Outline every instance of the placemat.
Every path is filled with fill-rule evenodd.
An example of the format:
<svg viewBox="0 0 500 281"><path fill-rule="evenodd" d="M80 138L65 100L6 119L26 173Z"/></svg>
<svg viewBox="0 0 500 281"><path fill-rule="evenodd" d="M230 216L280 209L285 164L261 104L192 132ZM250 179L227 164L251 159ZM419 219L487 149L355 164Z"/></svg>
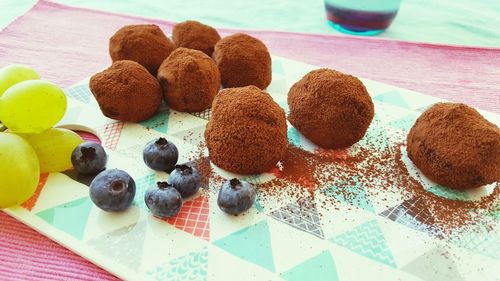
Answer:
<svg viewBox="0 0 500 281"><path fill-rule="evenodd" d="M496 49L433 45L374 39L261 31L249 33L264 40L273 54L332 68L451 100L465 102L473 106L499 113L500 103L500 50ZM107 41L110 35L124 24L151 22L161 25L168 34L174 23L68 7L40 0L35 7L0 33L0 57L3 64L14 63L25 63L33 66L46 78L66 87L106 66L110 63L107 53ZM10 275L4 275L6 279L32 278L42 280L56 275L63 279L77 279L84 280L114 278L89 263L5 215L1 212L0 233L0 269ZM222 35L237 31L221 30Z"/></svg>

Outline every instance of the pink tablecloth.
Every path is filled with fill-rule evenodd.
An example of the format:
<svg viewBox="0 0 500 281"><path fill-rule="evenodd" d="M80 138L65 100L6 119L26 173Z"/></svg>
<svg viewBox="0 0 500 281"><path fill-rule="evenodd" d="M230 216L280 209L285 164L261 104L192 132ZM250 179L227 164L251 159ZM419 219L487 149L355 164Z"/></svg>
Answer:
<svg viewBox="0 0 500 281"><path fill-rule="evenodd" d="M331 36L259 31L248 31L253 35L262 39L273 54L321 66L326 66L356 75L392 84L454 101L464 102L475 107L500 113L500 49L477 48L423 44L366 38ZM120 27L126 24L149 22L159 24L168 33L174 23L68 7L41 0L33 9L0 32L0 64L21 63L32 65L43 77L66 87L109 65L110 60L107 54L108 37ZM110 280L114 277L6 215L0 212L0 279L11 280L25 279L36 280L54 279L59 280ZM230 30L220 30L224 34L235 32Z"/></svg>

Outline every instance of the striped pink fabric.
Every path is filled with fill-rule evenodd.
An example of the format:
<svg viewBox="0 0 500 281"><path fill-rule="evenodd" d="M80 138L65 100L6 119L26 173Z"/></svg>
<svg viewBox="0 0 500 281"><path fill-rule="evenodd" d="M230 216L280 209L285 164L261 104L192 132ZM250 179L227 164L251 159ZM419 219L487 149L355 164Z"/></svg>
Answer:
<svg viewBox="0 0 500 281"><path fill-rule="evenodd" d="M258 31L247 32L262 39L274 54L309 63L333 68L356 75L392 84L454 101L465 102L473 106L500 113L500 49L476 48L424 44L367 38ZM13 63L23 63L31 65L40 72L43 77L66 87L88 76L110 64L107 49L108 37L122 25L147 22L159 24L168 33L174 23L68 7L44 1L40 1L26 14L0 32L0 60L2 65ZM0 213L0 280L112 280L116 278L1 212ZM224 34L236 32L229 30L220 30Z"/></svg>

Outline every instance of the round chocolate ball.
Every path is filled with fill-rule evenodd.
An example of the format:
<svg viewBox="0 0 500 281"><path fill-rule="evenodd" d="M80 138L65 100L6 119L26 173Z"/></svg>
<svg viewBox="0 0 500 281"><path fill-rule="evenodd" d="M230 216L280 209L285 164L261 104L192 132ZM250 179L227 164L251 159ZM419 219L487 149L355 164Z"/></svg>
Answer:
<svg viewBox="0 0 500 281"><path fill-rule="evenodd" d="M331 69L319 69L310 72L292 86L288 95L288 103L290 110L288 119L293 126L312 142L321 147L331 149L346 148L359 141L365 134L374 116L374 105L364 85L358 78Z"/></svg>
<svg viewBox="0 0 500 281"><path fill-rule="evenodd" d="M287 135L287 127L285 113L269 94L254 86L223 89L214 99L211 118L208 123L205 132L205 138L211 161L219 167L231 172L241 174L257 174L270 171L285 154L288 142Z"/></svg>
<svg viewBox="0 0 500 281"><path fill-rule="evenodd" d="M161 104L162 97L161 90L158 80L154 77L141 65L133 61L125 60L115 62L107 69L92 76L89 83L91 91L96 99L103 114L108 117L117 120L132 122L138 122L149 118L154 115Z"/></svg>
<svg viewBox="0 0 500 281"><path fill-rule="evenodd" d="M178 48L163 62L159 69L157 77L162 88L164 97L170 107L176 110L186 112L197 112L202 111L211 107L213 99L220 89L220 73L214 61L208 56L200 51L184 48Z"/></svg>
<svg viewBox="0 0 500 281"><path fill-rule="evenodd" d="M474 109L464 104L450 103L437 103L425 111L417 120L407 136L407 154L414 164L422 173L435 182L448 187L461 190L483 186L500 180L500 129L494 124L488 121Z"/></svg>
<svg viewBox="0 0 500 281"><path fill-rule="evenodd" d="M211 57L214 50L215 45L221 38L217 30L210 26L201 23L197 21L188 20L175 25L172 32L172 39L174 43L177 47L181 47L198 50L203 52Z"/></svg>
<svg viewBox="0 0 500 281"><path fill-rule="evenodd" d="M130 60L138 62L146 68L151 74L156 75L158 68L161 64L175 48L174 44L168 39L160 28L157 25L152 24L148 25L128 25L121 28L110 38L109 47L109 52L113 62L121 60Z"/></svg>
<svg viewBox="0 0 500 281"><path fill-rule="evenodd" d="M261 89L265 89L271 82L272 78L272 64L271 57L267 48L262 41L246 34L238 33L222 38L215 46L213 57L219 68L221 75L222 85L227 88L254 85Z"/></svg>

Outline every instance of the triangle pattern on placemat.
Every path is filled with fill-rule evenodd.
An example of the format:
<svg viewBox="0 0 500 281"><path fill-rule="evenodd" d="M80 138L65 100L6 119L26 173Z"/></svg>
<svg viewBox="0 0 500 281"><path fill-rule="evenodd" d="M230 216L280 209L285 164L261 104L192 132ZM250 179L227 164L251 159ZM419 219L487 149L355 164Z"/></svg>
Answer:
<svg viewBox="0 0 500 281"><path fill-rule="evenodd" d="M147 225L145 221L143 221L135 224L120 228L96 238L88 241L87 244L119 264L137 270L141 264L143 253L144 241L146 234Z"/></svg>
<svg viewBox="0 0 500 281"><path fill-rule="evenodd" d="M437 234L438 230L433 227L434 221L434 217L431 211L423 199L416 197L404 201L400 204L396 206L386 210L379 214L381 216L416 230L424 232L430 234Z"/></svg>
<svg viewBox="0 0 500 281"><path fill-rule="evenodd" d="M144 177L135 180L136 186L136 194L133 203L135 205L141 209L148 211L144 198L145 198L145 191L151 187L155 187L156 185L156 176L155 174L151 174Z"/></svg>
<svg viewBox="0 0 500 281"><path fill-rule="evenodd" d="M302 199L302 202L294 203L289 204L281 208L270 213L269 216L279 221L289 225L295 228L313 235L319 238L323 239L324 237L323 231L321 227L321 220L318 212L315 205L312 201L305 203L306 201Z"/></svg>
<svg viewBox="0 0 500 281"><path fill-rule="evenodd" d="M214 245L242 259L261 266L269 270L274 272L275 268L272 251L269 227L267 221L264 220L254 225L245 228L233 233L214 242Z"/></svg>
<svg viewBox="0 0 500 281"><path fill-rule="evenodd" d="M170 113L168 109L166 110L162 110L160 111L152 117L146 120L139 122L144 127L149 130L151 129L157 131L161 133L167 133L168 127L169 117Z"/></svg>
<svg viewBox="0 0 500 281"><path fill-rule="evenodd" d="M211 117L212 111L211 113L211 108L209 108L205 110L204 111L191 113L192 115L197 117L208 121Z"/></svg>
<svg viewBox="0 0 500 281"><path fill-rule="evenodd" d="M55 207L37 213L37 216L41 218L54 227L74 237L79 240L82 240L87 220L93 205L92 201L89 197L85 197L69 202L65 203Z"/></svg>
<svg viewBox="0 0 500 281"><path fill-rule="evenodd" d="M300 132L299 134L298 130L293 127L289 127L291 128L288 128L288 133L287 131L288 139L289 143L295 146L300 146L301 140Z"/></svg>
<svg viewBox="0 0 500 281"><path fill-rule="evenodd" d="M390 91L376 96L372 99L382 102L396 106L404 108L410 108L407 103L397 90L393 90L395 91Z"/></svg>
<svg viewBox="0 0 500 281"><path fill-rule="evenodd" d="M372 220L361 225L347 232L341 234L329 240L334 243L349 249L358 254L387 265L394 268L396 267L396 263L392 254L386 243L385 238L376 220Z"/></svg>
<svg viewBox="0 0 500 281"><path fill-rule="evenodd" d="M73 98L82 102L86 104L88 104L92 95L88 84L84 82L84 84L77 85L66 90L65 91L65 95L68 97Z"/></svg>
<svg viewBox="0 0 500 281"><path fill-rule="evenodd" d="M402 267L401 269L418 277L424 280L443 281L451 280L456 281L462 281L464 280L458 270L456 265L449 254L443 249L437 247L420 256Z"/></svg>
<svg viewBox="0 0 500 281"><path fill-rule="evenodd" d="M348 204L365 210L372 213L375 213L375 210L373 206L369 197L367 196L365 188L358 181L356 177L351 180L347 180L343 186L332 186L322 191L328 196L333 197L340 202Z"/></svg>
<svg viewBox="0 0 500 281"><path fill-rule="evenodd" d="M124 122L116 122L108 124L105 125L101 128L99 130L101 140L104 147L113 150L115 150L117 146L124 126Z"/></svg>
<svg viewBox="0 0 500 281"><path fill-rule="evenodd" d="M207 196L199 196L190 201L184 202L178 214L174 217L169 218L165 220L170 224L177 228L207 241L210 241L209 234L210 230L209 219L209 204Z"/></svg>
<svg viewBox="0 0 500 281"><path fill-rule="evenodd" d="M44 173L40 175L39 181L36 189L33 195L27 200L23 203L20 205L25 208L29 211L31 211L36 204L37 201L44 186L47 181L49 174L50 173Z"/></svg>
<svg viewBox="0 0 500 281"><path fill-rule="evenodd" d="M460 200L465 201L469 199L469 197L465 191L460 191L436 184L426 190L438 196L453 200Z"/></svg>
<svg viewBox="0 0 500 281"><path fill-rule="evenodd" d="M282 278L287 281L301 281L305 280L324 281L335 281L339 280L335 263L330 252L331 251L323 251L322 253L304 262L281 274Z"/></svg>
<svg viewBox="0 0 500 281"><path fill-rule="evenodd" d="M200 251L196 251L169 261L170 262L159 265L155 268L146 272L146 274L155 280L176 281L190 280L191 281L206 281L208 278L208 247L203 247Z"/></svg>
<svg viewBox="0 0 500 281"><path fill-rule="evenodd" d="M500 232L498 231L500 227L497 227L493 229L488 229L488 226L481 225L483 226L478 227L473 230L471 230L467 233L463 233L455 238L452 243L462 248L464 248L481 255L490 257L495 259L500 260Z"/></svg>
<svg viewBox="0 0 500 281"><path fill-rule="evenodd" d="M409 131L414 124L417 119L417 116L414 114L409 114L392 121L388 122L388 125L394 128L402 130Z"/></svg>

